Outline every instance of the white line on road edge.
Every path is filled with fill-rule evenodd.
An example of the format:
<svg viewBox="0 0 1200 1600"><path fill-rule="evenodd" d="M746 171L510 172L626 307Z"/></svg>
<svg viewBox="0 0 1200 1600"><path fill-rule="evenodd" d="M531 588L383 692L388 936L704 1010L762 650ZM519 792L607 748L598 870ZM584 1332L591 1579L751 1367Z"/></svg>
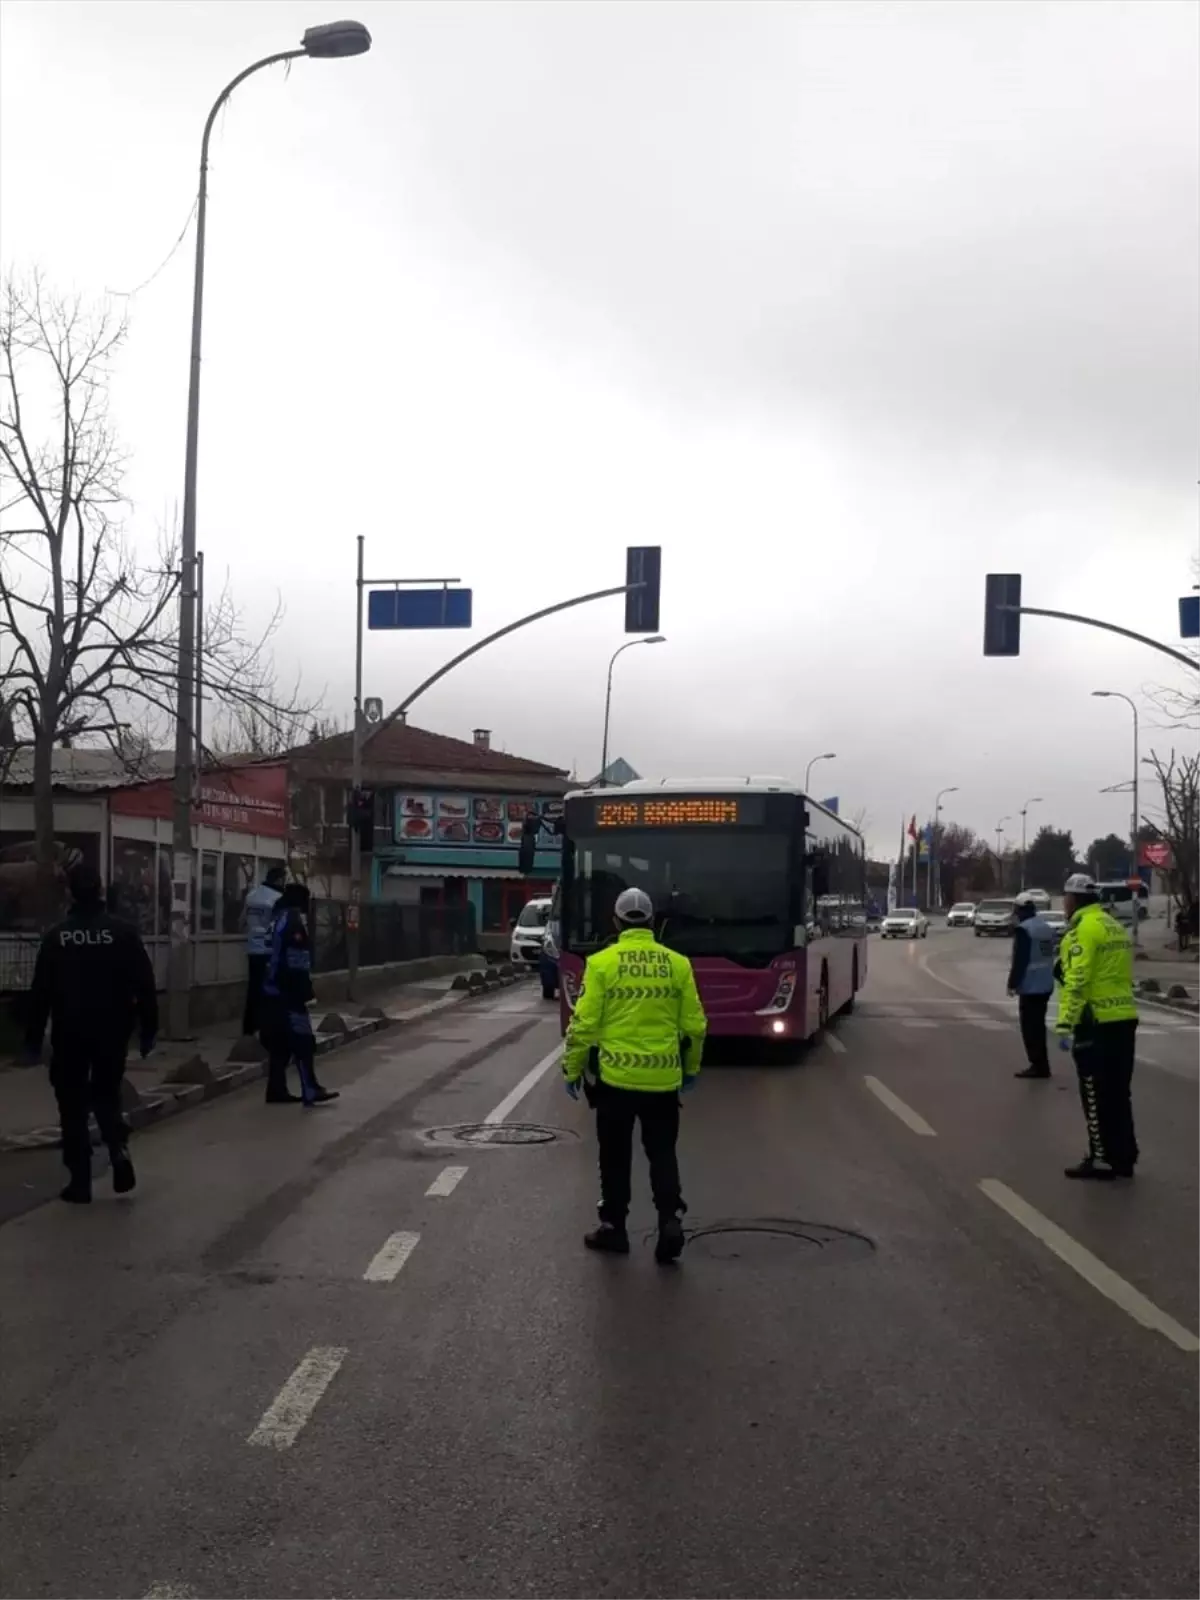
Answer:
<svg viewBox="0 0 1200 1600"><path fill-rule="evenodd" d="M446 1167L431 1184L425 1192L428 1197L445 1197L451 1194L465 1175L468 1170L466 1166L451 1166Z"/></svg>
<svg viewBox="0 0 1200 1600"><path fill-rule="evenodd" d="M936 1130L878 1079L870 1075L865 1075L864 1081L869 1090L912 1131L921 1136L936 1137Z"/></svg>
<svg viewBox="0 0 1200 1600"><path fill-rule="evenodd" d="M1188 1354L1200 1353L1200 1339L1154 1304L1068 1234L998 1179L983 1179L978 1186L984 1194L1037 1238L1064 1263L1141 1325L1159 1333Z"/></svg>
<svg viewBox="0 0 1200 1600"><path fill-rule="evenodd" d="M561 1058L562 1048L561 1042L546 1056L534 1066L484 1119L484 1125L497 1125L503 1123L507 1117L534 1087L549 1069Z"/></svg>
<svg viewBox="0 0 1200 1600"><path fill-rule="evenodd" d="M303 1359L284 1385L248 1439L248 1444L281 1450L290 1448L309 1419L317 1404L337 1373L347 1353L346 1347L313 1347Z"/></svg>
<svg viewBox="0 0 1200 1600"><path fill-rule="evenodd" d="M194 1589L185 1585L168 1582L155 1582L146 1592L145 1600L192 1600L195 1594Z"/></svg>
<svg viewBox="0 0 1200 1600"><path fill-rule="evenodd" d="M823 1041L833 1053L843 1054L847 1053L847 1046L838 1038L830 1032L826 1032L823 1036Z"/></svg>
<svg viewBox="0 0 1200 1600"><path fill-rule="evenodd" d="M366 1282L390 1282L395 1279L419 1243L420 1234L401 1231L390 1235L368 1266L363 1276Z"/></svg>

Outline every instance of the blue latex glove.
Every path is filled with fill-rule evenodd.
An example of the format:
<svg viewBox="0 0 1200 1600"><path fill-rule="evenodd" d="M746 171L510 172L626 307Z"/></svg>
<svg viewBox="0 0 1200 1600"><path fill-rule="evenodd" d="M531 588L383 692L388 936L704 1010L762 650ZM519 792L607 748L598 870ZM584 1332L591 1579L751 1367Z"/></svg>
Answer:
<svg viewBox="0 0 1200 1600"><path fill-rule="evenodd" d="M684 1076L680 1088L680 1093L685 1094L691 1092L695 1088L698 1081L698 1074Z"/></svg>
<svg viewBox="0 0 1200 1600"><path fill-rule="evenodd" d="M145 1059L153 1052L156 1042L156 1035L152 1034L142 1034L139 1044L139 1051L141 1059Z"/></svg>
<svg viewBox="0 0 1200 1600"><path fill-rule="evenodd" d="M567 1094L573 1101L578 1101L579 1097L579 1085L578 1081L573 1081L565 1080L564 1085Z"/></svg>
<svg viewBox="0 0 1200 1600"><path fill-rule="evenodd" d="M1061 1053L1069 1053L1072 1048L1072 1036L1063 1034L1058 1036L1058 1047Z"/></svg>

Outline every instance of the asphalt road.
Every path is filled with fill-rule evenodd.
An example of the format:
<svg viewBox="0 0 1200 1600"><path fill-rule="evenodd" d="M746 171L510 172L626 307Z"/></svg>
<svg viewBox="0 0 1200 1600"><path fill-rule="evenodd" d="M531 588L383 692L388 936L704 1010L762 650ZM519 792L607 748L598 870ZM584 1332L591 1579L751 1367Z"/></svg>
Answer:
<svg viewBox="0 0 1200 1600"><path fill-rule="evenodd" d="M696 1233L678 1270L656 1268L648 1243L626 1260L595 1259L579 1247L595 1201L590 1119L564 1096L553 1060L558 1030L534 990L512 990L329 1058L342 1099L321 1113L267 1107L249 1090L147 1132L135 1144L141 1187L128 1202L102 1192L89 1211L36 1203L1 1226L3 1491L0 1587L4 1595L431 1596L1194 1596L1197 1591L1197 1041L1177 1018L1149 1018L1135 1089L1144 1167L1129 1186L1074 1186L1060 1168L1083 1151L1081 1115L1066 1071L1046 1085L1012 1080L1021 1052L1003 987L1005 950L941 931L919 945L872 945L869 986L856 1011L794 1067L721 1058L686 1107L682 1151L690 1226ZM559 1131L544 1143L437 1143L428 1131L488 1118ZM637 1237L652 1225L641 1171Z"/></svg>

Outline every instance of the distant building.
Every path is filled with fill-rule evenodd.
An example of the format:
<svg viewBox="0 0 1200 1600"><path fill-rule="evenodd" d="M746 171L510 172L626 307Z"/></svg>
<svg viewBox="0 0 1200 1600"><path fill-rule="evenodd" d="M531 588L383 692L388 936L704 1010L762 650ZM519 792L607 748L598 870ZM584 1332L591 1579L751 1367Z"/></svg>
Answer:
<svg viewBox="0 0 1200 1600"><path fill-rule="evenodd" d="M602 773L592 780L588 787L619 786L641 779L641 774L622 758L618 757L611 762Z"/></svg>

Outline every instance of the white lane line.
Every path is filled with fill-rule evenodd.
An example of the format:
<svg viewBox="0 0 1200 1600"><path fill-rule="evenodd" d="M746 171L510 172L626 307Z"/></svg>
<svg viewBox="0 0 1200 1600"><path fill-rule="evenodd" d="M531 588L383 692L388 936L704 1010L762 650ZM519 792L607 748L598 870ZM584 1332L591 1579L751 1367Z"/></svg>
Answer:
<svg viewBox="0 0 1200 1600"><path fill-rule="evenodd" d="M1144 1327L1161 1334L1188 1354L1200 1353L1200 1338L1169 1316L1083 1246L1001 1181L992 1178L979 1181L979 1187L984 1194L1043 1243L1048 1249L1086 1281Z"/></svg>
<svg viewBox="0 0 1200 1600"><path fill-rule="evenodd" d="M936 1130L878 1079L870 1075L865 1075L864 1081L869 1090L912 1131L921 1136L936 1137Z"/></svg>
<svg viewBox="0 0 1200 1600"><path fill-rule="evenodd" d="M484 1119L485 1125L497 1125L503 1123L507 1117L535 1086L548 1070L560 1059L563 1047L560 1043L530 1070Z"/></svg>
<svg viewBox="0 0 1200 1600"><path fill-rule="evenodd" d="M281 1450L290 1448L308 1421L325 1391L336 1375L347 1354L347 1348L318 1346L309 1351L286 1382L246 1442L252 1445Z"/></svg>
<svg viewBox="0 0 1200 1600"><path fill-rule="evenodd" d="M466 1166L456 1166L452 1165L446 1167L429 1186L425 1192L428 1197L445 1197L451 1194L465 1175L468 1170Z"/></svg>
<svg viewBox="0 0 1200 1600"><path fill-rule="evenodd" d="M169 1582L154 1582L146 1593L145 1600L192 1600L195 1595L195 1590L186 1585Z"/></svg>
<svg viewBox="0 0 1200 1600"><path fill-rule="evenodd" d="M925 1019L905 1019L901 1021L901 1026L907 1029L928 1030L937 1028L940 1024L936 1021Z"/></svg>
<svg viewBox="0 0 1200 1600"><path fill-rule="evenodd" d="M372 1260L363 1275L365 1282L390 1282L395 1279L419 1243L420 1234L402 1231L391 1234Z"/></svg>
<svg viewBox="0 0 1200 1600"><path fill-rule="evenodd" d="M847 1054L847 1046L838 1038L832 1033L826 1032L823 1037L824 1042L832 1052L840 1054Z"/></svg>
<svg viewBox="0 0 1200 1600"><path fill-rule="evenodd" d="M971 1019L973 1026L986 1031L1008 1031L1015 1025L1001 1021L990 1019Z"/></svg>

